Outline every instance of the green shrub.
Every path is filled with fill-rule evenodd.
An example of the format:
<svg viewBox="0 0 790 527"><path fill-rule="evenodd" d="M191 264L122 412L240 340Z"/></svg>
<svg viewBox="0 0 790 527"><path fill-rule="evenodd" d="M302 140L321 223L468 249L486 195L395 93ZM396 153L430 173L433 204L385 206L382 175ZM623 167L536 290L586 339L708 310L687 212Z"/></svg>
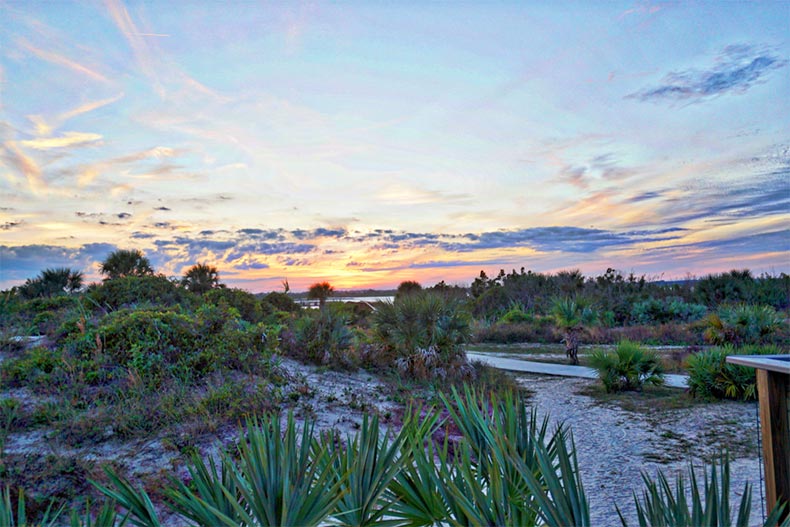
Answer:
<svg viewBox="0 0 790 527"><path fill-rule="evenodd" d="M633 304L631 316L634 323L641 324L661 324L673 322L691 322L703 318L707 311L706 305L687 303L681 298L677 297L669 297L662 299L651 298Z"/></svg>
<svg viewBox="0 0 790 527"><path fill-rule="evenodd" d="M285 352L299 359L315 363L339 366L347 365L348 352L353 344L353 334L347 323L346 317L338 313L333 308L309 311L294 321L291 328L283 334L283 340L282 344Z"/></svg>
<svg viewBox="0 0 790 527"><path fill-rule="evenodd" d="M91 285L88 289L87 296L93 304L107 310L115 310L124 307L130 307L144 305L152 305L166 307L180 305L186 307L197 304L197 297L182 287L162 275L147 275L145 276L125 276L106 281L100 284Z"/></svg>
<svg viewBox="0 0 790 527"><path fill-rule="evenodd" d="M498 321L505 324L522 323L529 323L534 320L534 316L531 314L524 311L522 307L518 305L513 305Z"/></svg>
<svg viewBox="0 0 790 527"><path fill-rule="evenodd" d="M710 315L707 319L707 327L704 333L705 338L710 342L717 345L731 344L735 347L748 344L761 344L783 324L783 318L770 306L740 305L733 307L729 306L720 308L717 313Z"/></svg>
<svg viewBox="0 0 790 527"><path fill-rule="evenodd" d="M25 352L21 357L4 361L0 365L0 379L3 385L16 386L31 385L44 386L51 385L53 375L62 363L62 356L60 352L41 347L35 347Z"/></svg>
<svg viewBox="0 0 790 527"><path fill-rule="evenodd" d="M262 322L265 316L273 312L273 308L268 304L264 304L251 293L240 289L220 287L212 289L205 293L203 297L207 303L219 306L223 303L237 310L241 318L250 323L257 323Z"/></svg>
<svg viewBox="0 0 790 527"><path fill-rule="evenodd" d="M201 377L220 368L236 369L249 372L267 372L269 367L268 356L262 338L263 328L243 322L235 309L204 304L194 316L169 310L123 310L112 313L103 320L98 330L106 352L116 364L136 369L145 382L157 385L167 376L175 376L183 380Z"/></svg>
<svg viewBox="0 0 790 527"><path fill-rule="evenodd" d="M300 305L291 298L288 294L279 292L270 292L263 297L263 302L272 306L278 311L281 311L289 313L299 313L302 309Z"/></svg>
<svg viewBox="0 0 790 527"><path fill-rule="evenodd" d="M663 383L663 369L660 360L655 352L646 350L636 343L628 341L621 341L613 352L607 352L600 350L596 350L591 354L590 362L597 372L607 392L616 392L632 390L641 391L645 383L658 385Z"/></svg>
<svg viewBox="0 0 790 527"><path fill-rule="evenodd" d="M380 302L374 315L374 323L377 335L384 345L396 350L398 358L396 364L402 372L418 377L444 377L452 370L461 375L465 370L465 357L462 346L469 339L470 333L469 319L458 301L433 292L426 290L399 297L392 303Z"/></svg>
<svg viewBox="0 0 790 527"><path fill-rule="evenodd" d="M732 355L755 355L782 354L781 350L774 346L746 346L739 348L725 346L700 352L690 356L687 360L687 369L689 376L689 388L692 395L703 398L750 400L756 400L756 375L754 368L727 363L726 357Z"/></svg>

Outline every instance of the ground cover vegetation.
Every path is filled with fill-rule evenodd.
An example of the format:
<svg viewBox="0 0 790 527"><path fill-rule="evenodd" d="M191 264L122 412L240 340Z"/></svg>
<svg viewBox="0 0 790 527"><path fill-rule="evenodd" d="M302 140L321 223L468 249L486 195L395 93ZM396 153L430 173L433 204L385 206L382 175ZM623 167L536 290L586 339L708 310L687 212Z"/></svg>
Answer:
<svg viewBox="0 0 790 527"><path fill-rule="evenodd" d="M547 417L541 421L512 391L491 399L468 389L443 395L441 407L411 408L400 430L381 433L377 417L365 418L358 433L343 443L330 433L316 433L314 423L306 421L299 431L292 413L287 416L284 429L278 416L247 419L234 450L222 452L217 463L194 455L188 464L189 483L171 477L164 489L164 504L180 521L201 526L245 526L318 525L329 520L340 525L453 525L590 526L590 503L596 498L586 494L571 431L561 426L550 429ZM748 483L737 506L730 503L730 461L725 453L700 480L692 464L688 474L676 476L674 489L661 471L654 479L644 474L644 491L632 497L639 525L665 525L748 526L752 498ZM107 468L108 484L94 484L105 498L103 504L71 510L71 525L131 525L158 527L164 523L148 492ZM14 504L7 489L0 501L0 518L8 525L24 525L28 513L23 495ZM53 525L62 510L50 504L40 521ZM778 504L765 520L765 525L776 525L787 502ZM621 504L617 506L623 526L628 526Z"/></svg>
<svg viewBox="0 0 790 527"><path fill-rule="evenodd" d="M23 285L0 294L0 388L5 394L0 405L0 480L7 484L0 511L19 524L19 513L7 504L23 498L28 517L43 521L49 505L78 504L72 524L82 525L89 510L94 522L121 522L112 506L91 506L86 499L113 498L135 524L157 525L161 505L199 525L275 525L285 520L309 525L331 517L342 524L367 525L392 517L406 525L453 524L585 524L586 502L568 430L549 432L527 414L511 415L495 393L509 393L515 383L507 376L466 360L465 347L469 342L564 341L568 361L578 364L580 349L594 342L617 344L616 350L590 354L607 392L629 391L660 384L665 364L642 343L666 342L690 346L681 362L689 374L693 397L754 399L754 372L724 363L731 353L787 353L789 276L752 276L747 270L709 276L695 282L657 283L613 271L588 279L575 270L551 275L516 271L490 279L482 272L469 289L440 283L432 287L404 281L392 302L378 304L326 302L335 290L327 281L312 285L308 296L319 301L319 309L304 309L285 291L258 295L222 285L217 268L198 262L177 279L158 275L140 251L115 251L100 266L104 281L84 287L82 273L69 269L47 269ZM283 368L282 361L293 359L329 370L374 372L391 386L389 397L403 405L418 399L437 405L439 410L366 417L357 436L345 438L311 429L316 409L300 405L315 389ZM103 467L73 452L80 447L154 438L172 446L184 456L188 474L180 479L171 474L154 479L153 505L115 464ZM206 465L189 439L243 422L246 439ZM5 454L4 446L11 434L26 434L59 446L51 452ZM251 482L262 474L273 481L302 481L298 496L282 496L283 489L258 489ZM305 425L299 442L289 419L283 427L276 417L291 408ZM650 514L671 498L648 491L640 505ZM337 490L329 502L311 490L316 485ZM351 396L349 407L370 412L365 402ZM379 436L385 421L399 429ZM281 504L305 499L292 510ZM700 351L700 343L717 345Z"/></svg>

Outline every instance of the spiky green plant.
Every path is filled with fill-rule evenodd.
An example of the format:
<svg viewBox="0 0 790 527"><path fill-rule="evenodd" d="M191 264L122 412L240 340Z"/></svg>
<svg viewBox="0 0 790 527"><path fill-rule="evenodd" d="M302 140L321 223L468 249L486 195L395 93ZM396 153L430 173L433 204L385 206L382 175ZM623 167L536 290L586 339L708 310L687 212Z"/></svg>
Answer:
<svg viewBox="0 0 790 527"><path fill-rule="evenodd" d="M332 435L325 435L323 439L332 455L335 474L341 481L341 498L337 503L332 517L341 525L365 527L363 526L394 524L391 520L385 519L393 502L384 498L385 494L392 481L401 470L403 459L400 455L401 445L407 432L397 435L393 440L389 440L388 434L380 435L378 416L369 417L365 415L360 429L354 437L349 437L345 447L339 445Z"/></svg>
<svg viewBox="0 0 790 527"><path fill-rule="evenodd" d="M126 479L105 466L104 471L110 481L110 486L104 486L94 481L90 482L103 494L128 512L127 517L130 524L140 527L161 527L161 523L157 512L147 492L142 488L136 488Z"/></svg>
<svg viewBox="0 0 790 527"><path fill-rule="evenodd" d="M541 524L551 527L562 527L570 525L581 527L591 526L589 504L584 489L579 469L573 437L562 428L559 428L553 437L553 444L557 446L553 452L544 442L535 442L535 458L537 462L537 470L532 468L519 456L510 458L517 469L534 497L537 511L541 519Z"/></svg>
<svg viewBox="0 0 790 527"><path fill-rule="evenodd" d="M11 496L11 490L9 486L4 486L0 500L0 526L7 527L25 527L29 525L27 515L26 501L24 495L24 493L20 488L16 505L15 507ZM54 501L51 500L41 519L37 520L35 525L43 527L53 527L58 525L58 520L63 510L62 506L57 509L53 509Z"/></svg>
<svg viewBox="0 0 790 527"><path fill-rule="evenodd" d="M315 445L314 422L304 422L301 437L297 440L297 429L293 414L289 414L285 430L281 431L280 419L276 416L247 420L247 438L238 445L239 466L235 466L229 455L223 458L224 463L232 464L232 478L241 498L235 509L243 524L265 526L296 525L305 526L318 525L327 518L343 495L342 484L343 477L337 478L332 469L334 463L322 460L323 456L332 456L325 445Z"/></svg>
<svg viewBox="0 0 790 527"><path fill-rule="evenodd" d="M469 339L469 318L458 301L431 291L419 291L414 293L397 297L394 303L380 303L374 315L374 323L379 337L385 345L396 351L398 358L397 365L402 372L414 377L428 378L446 376L450 368L462 366L466 359L461 345Z"/></svg>
<svg viewBox="0 0 790 527"><path fill-rule="evenodd" d="M404 416L404 422L400 434L402 438L401 451L402 467L390 485L388 491L388 497L393 504L389 514L393 517L399 519L402 525L415 527L445 525L450 515L448 505L443 497L444 482L438 474L443 471L440 465L446 464L448 456L446 440L443 449L438 449L432 439L433 434L439 429L444 421L434 407L422 408L408 408Z"/></svg>
<svg viewBox="0 0 790 527"><path fill-rule="evenodd" d="M115 503L110 500L104 502L95 515L92 514L91 505L91 501L88 499L85 504L84 512L80 512L75 507L71 511L69 519L69 527L122 527L126 524L128 515L120 516L116 510Z"/></svg>
<svg viewBox="0 0 790 527"><path fill-rule="evenodd" d="M570 450L566 444L568 436L562 427L558 427L553 434L548 434L548 417L539 422L534 411L528 412L523 398L510 393L500 398L479 396L467 388L462 396L455 390L443 400L452 420L461 431L465 439L451 463L441 463L445 492L444 497L451 512L451 523L479 525L536 525L539 517L548 525L589 525L589 510L578 468L572 438Z"/></svg>
<svg viewBox="0 0 790 527"><path fill-rule="evenodd" d="M755 369L726 362L727 356L740 354L753 355L766 355L781 354L782 350L774 346L746 346L738 348L729 345L704 351L692 355L686 360L689 377L689 388L692 395L704 398L722 398L742 400L753 400L757 398Z"/></svg>
<svg viewBox="0 0 790 527"><path fill-rule="evenodd" d="M783 319L772 306L745 305L727 306L721 308L715 313L708 316L706 320L707 324L704 334L705 338L714 345L731 345L737 347L748 344L758 344L763 342L782 325Z"/></svg>
<svg viewBox="0 0 790 527"><path fill-rule="evenodd" d="M661 385L664 381L664 369L658 356L654 351L646 350L636 343L628 341L621 341L613 352L608 352L601 350L595 350L590 357L590 363L597 372L607 392L616 392L632 390L641 391L644 384Z"/></svg>
<svg viewBox="0 0 790 527"><path fill-rule="evenodd" d="M196 454L192 458L188 469L192 482L191 486L187 486L182 482L175 479L171 481L172 486L166 491L172 509L192 521L197 525L208 527L225 524L229 521L241 525L241 518L237 511L236 505L242 500L234 481L231 463L222 462L218 468L213 458L209 458L208 466L204 461L202 457Z"/></svg>
<svg viewBox="0 0 790 527"><path fill-rule="evenodd" d="M644 488L641 495L633 494L639 526L683 527L690 526L721 527L748 527L750 515L752 487L750 483L746 483L737 512L733 517L730 501L730 460L727 454L723 453L717 462L711 463L709 472L703 468L703 485L701 489L693 464L689 464L688 476L678 474L675 480L674 490L668 479L660 470L654 479L643 473ZM769 515L764 524L766 526L776 526L785 505L779 504ZM624 527L629 526L618 506L617 512ZM781 523L782 527L790 527L790 517ZM688 489L685 485L688 478Z"/></svg>

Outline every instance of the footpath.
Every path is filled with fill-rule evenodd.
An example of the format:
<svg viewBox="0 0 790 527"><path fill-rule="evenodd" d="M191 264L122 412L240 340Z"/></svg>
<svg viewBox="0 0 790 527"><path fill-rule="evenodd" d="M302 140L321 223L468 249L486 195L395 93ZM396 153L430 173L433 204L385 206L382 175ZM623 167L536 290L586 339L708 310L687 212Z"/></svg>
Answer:
<svg viewBox="0 0 790 527"><path fill-rule="evenodd" d="M593 379L598 379L598 373L592 368L586 367L552 363L535 362L519 359L500 357L486 353L467 352L468 359L482 362L499 369L523 373L531 373ZM688 388L688 375L668 374L665 377L665 386L682 389Z"/></svg>

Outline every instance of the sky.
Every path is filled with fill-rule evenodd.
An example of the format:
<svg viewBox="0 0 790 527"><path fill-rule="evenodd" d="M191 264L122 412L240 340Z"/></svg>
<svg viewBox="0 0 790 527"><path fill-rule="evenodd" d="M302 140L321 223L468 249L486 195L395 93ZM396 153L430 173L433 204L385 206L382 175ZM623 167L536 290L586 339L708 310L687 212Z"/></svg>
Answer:
<svg viewBox="0 0 790 527"><path fill-rule="evenodd" d="M99 281L98 265L113 249L141 249L159 272L176 277L198 262L216 266L224 283L258 292L279 289L286 278L294 291L326 279L339 289L392 287L404 280L468 284L480 273L524 268L545 273L574 268L593 276L611 268L666 279L746 268L773 274L790 271L790 4L786 1L425 2L91 1L0 1L0 290L21 283L48 267L72 267Z"/></svg>

